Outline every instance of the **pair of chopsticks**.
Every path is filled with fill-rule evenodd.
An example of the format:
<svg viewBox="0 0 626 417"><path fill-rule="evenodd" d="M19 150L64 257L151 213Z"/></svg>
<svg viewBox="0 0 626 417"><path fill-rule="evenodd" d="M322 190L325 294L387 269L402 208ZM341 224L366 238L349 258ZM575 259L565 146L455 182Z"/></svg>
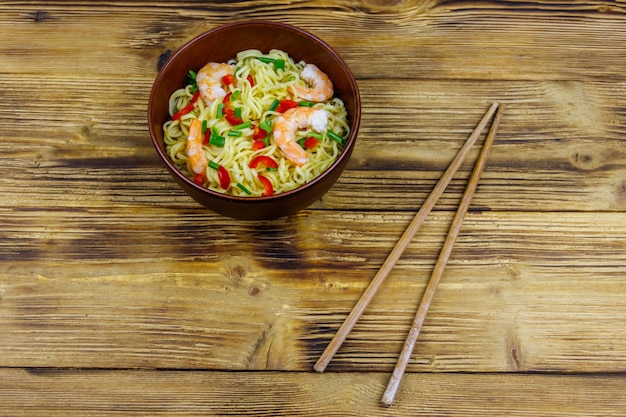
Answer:
<svg viewBox="0 0 626 417"><path fill-rule="evenodd" d="M314 366L314 371L323 372L335 354L343 343L365 309L432 209L467 156L470 150L495 113L495 117L477 160L439 256L424 293L416 315L382 399L382 404L388 407L392 404L414 348L415 344L449 257L485 165L505 106L495 102L490 107L440 179L385 261L382 266Z"/></svg>

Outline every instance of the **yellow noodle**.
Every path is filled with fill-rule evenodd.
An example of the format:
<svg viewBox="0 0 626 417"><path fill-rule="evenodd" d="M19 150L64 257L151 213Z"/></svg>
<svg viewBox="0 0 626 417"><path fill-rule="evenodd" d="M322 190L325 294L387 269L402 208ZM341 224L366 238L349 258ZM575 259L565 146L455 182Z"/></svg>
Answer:
<svg viewBox="0 0 626 417"><path fill-rule="evenodd" d="M265 191L258 178L259 173L269 179L276 193L286 192L307 183L325 171L336 159L342 151L342 147L324 133L321 142L312 150L307 150L309 161L302 166L297 166L287 159L273 142L272 133L268 132L269 144L264 149L252 150L254 129L250 128L241 129L239 137L232 137L227 134L234 129L225 118L215 118L221 100L217 100L207 107L202 99L198 99L194 110L175 121L169 120L163 125L166 151L169 157L185 176L193 179L194 175L189 165L189 160L186 154L186 144L189 126L193 119L205 120L207 128L225 138L224 146L207 145L203 146L207 159L226 168L231 178L231 185L228 190L221 189L217 170L207 167L204 186L214 191L241 196L249 195L234 184L240 183L255 196L259 196ZM268 110L275 100L294 99L290 86L295 83L307 85L299 76L306 63L296 62L283 51L273 49L266 55L255 49L239 52L235 59L228 62L236 65L236 84L228 87L230 92L239 91L239 95L229 100L232 108L241 107L243 121L249 120L258 127L265 119L275 120L279 113ZM328 117L328 129L343 138L347 138L350 132L345 105L340 98L335 97L323 103L316 103L314 107L326 110ZM194 93L191 84L172 93L169 103L169 111L171 116L190 103ZM255 169L249 168L250 160L259 155L269 156L278 163L278 169L269 172L262 166ZM276 69L273 64L260 61L258 57L284 60L284 69ZM314 132L310 129L296 132L296 140L307 138ZM252 88L247 79L249 74L256 84Z"/></svg>

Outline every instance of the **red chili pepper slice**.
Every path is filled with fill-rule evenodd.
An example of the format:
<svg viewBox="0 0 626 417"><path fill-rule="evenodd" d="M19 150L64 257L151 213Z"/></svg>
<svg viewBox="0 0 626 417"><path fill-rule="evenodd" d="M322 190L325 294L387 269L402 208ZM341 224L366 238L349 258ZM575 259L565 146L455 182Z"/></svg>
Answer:
<svg viewBox="0 0 626 417"><path fill-rule="evenodd" d="M203 174L195 174L194 177L193 181L197 184L199 185L203 185L204 181L204 177L205 178Z"/></svg>
<svg viewBox="0 0 626 417"><path fill-rule="evenodd" d="M258 178L264 188L264 193L263 191L262 196L269 196L273 195L274 192L273 187L269 179L262 175L258 175Z"/></svg>
<svg viewBox="0 0 626 417"><path fill-rule="evenodd" d="M185 106L180 110L173 115L172 115L171 119L173 120L177 120L181 118L184 115L194 110L195 106L194 104L189 104Z"/></svg>
<svg viewBox="0 0 626 417"><path fill-rule="evenodd" d="M224 98L223 101L225 109L226 108L229 106L230 106L230 98L232 94L232 92L228 92Z"/></svg>
<svg viewBox="0 0 626 417"><path fill-rule="evenodd" d="M248 82L249 82L251 87L254 87L255 86L255 82L251 75L249 74L247 77Z"/></svg>
<svg viewBox="0 0 626 417"><path fill-rule="evenodd" d="M298 106L298 102L292 100L284 99L285 100L280 100L279 104L276 109L276 112L283 113L288 110L292 108L294 108Z"/></svg>
<svg viewBox="0 0 626 417"><path fill-rule="evenodd" d="M211 134L211 130L209 129L207 129L204 134L202 143L203 145L207 145L209 143Z"/></svg>
<svg viewBox="0 0 626 417"><path fill-rule="evenodd" d="M236 78L231 74L227 74L221 78L221 81L227 86L228 86L236 82Z"/></svg>
<svg viewBox="0 0 626 417"><path fill-rule="evenodd" d="M259 155L261 156L257 156L250 161L249 166L249 167L254 169L255 168L260 164L262 164L270 168L278 168L278 163L270 157L263 155Z"/></svg>
<svg viewBox="0 0 626 417"><path fill-rule="evenodd" d="M195 104L195 103L198 99L200 95L200 90L198 89L194 94L192 97L190 104L191 102L191 104Z"/></svg>
<svg viewBox="0 0 626 417"><path fill-rule="evenodd" d="M254 140L260 140L265 139L265 138L267 135L267 131L266 131L258 126L254 124L253 129L253 136L252 136Z"/></svg>
<svg viewBox="0 0 626 417"><path fill-rule="evenodd" d="M320 141L317 138L313 137L309 137L305 139L304 144L304 148L309 150L315 148Z"/></svg>
<svg viewBox="0 0 626 417"><path fill-rule="evenodd" d="M252 145L252 148L254 151L262 149L266 147L266 145L264 141L262 140L255 140Z"/></svg>
<svg viewBox="0 0 626 417"><path fill-rule="evenodd" d="M235 126L243 123L243 120L235 115L235 111L233 109L225 107L223 110L225 116L224 116L231 126Z"/></svg>
<svg viewBox="0 0 626 417"><path fill-rule="evenodd" d="M228 172L224 167L220 165L218 168L218 176L220 183L220 187L226 190L229 188L230 184L230 176Z"/></svg>

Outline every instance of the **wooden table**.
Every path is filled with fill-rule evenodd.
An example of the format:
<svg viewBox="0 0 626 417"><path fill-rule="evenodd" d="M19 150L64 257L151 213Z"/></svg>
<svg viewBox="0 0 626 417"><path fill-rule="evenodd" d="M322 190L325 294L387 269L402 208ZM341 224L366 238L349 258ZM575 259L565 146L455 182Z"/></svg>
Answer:
<svg viewBox="0 0 626 417"><path fill-rule="evenodd" d="M0 416L168 415L359 416L622 416L626 415L626 90L626 3L620 1L531 2L331 0L315 2L173 2L169 1L49 2L0 2L0 366ZM249 18L275 20L300 26L326 40L344 57L357 77L363 100L362 124L353 158L339 181L323 199L294 217L262 222L236 221L205 210L183 193L158 161L147 132L147 100L160 63L190 38L218 25ZM312 371L312 367L466 138L494 100L507 107L490 157L393 406L383 409L380 400L478 153L475 149L323 375Z"/></svg>

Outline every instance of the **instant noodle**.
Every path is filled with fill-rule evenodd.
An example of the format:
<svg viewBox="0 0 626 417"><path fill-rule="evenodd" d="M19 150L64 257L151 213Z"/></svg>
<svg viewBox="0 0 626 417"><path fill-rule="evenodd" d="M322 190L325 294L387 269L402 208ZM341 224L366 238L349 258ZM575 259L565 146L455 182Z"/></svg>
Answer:
<svg viewBox="0 0 626 417"><path fill-rule="evenodd" d="M343 150L344 140L350 133L346 109L342 100L334 95L332 81L314 65L295 61L281 50L271 50L267 55L257 50L247 50L237 54L236 58L226 63L209 63L196 73L190 71L187 86L174 92L169 99L170 120L163 124L164 138L167 155L181 172L196 183L214 191L239 196L265 196L292 190L312 180L326 170Z"/></svg>

